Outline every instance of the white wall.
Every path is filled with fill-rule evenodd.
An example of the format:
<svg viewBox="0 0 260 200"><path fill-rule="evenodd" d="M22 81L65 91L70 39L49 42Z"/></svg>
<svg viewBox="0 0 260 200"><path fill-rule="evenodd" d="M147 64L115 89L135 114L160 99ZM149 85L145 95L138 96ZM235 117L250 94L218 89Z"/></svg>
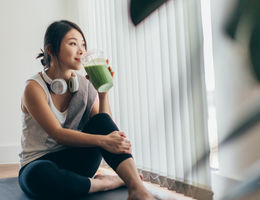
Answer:
<svg viewBox="0 0 260 200"><path fill-rule="evenodd" d="M236 42L231 40L225 36L223 28L234 4L235 0L215 0L211 1L212 21L213 43L213 54L216 83L216 105L219 139L221 140L235 127L239 124L240 120L244 119L259 107L260 99L260 86L255 80L250 70L250 64L247 57L247 49ZM220 164L220 169L219 174L223 176L239 180L242 179L247 170L260 159L260 145L258 144L260 140L260 122L258 125L251 129L249 134L224 148L220 148L219 158Z"/></svg>
<svg viewBox="0 0 260 200"><path fill-rule="evenodd" d="M42 69L40 61L35 59L36 56L40 51L43 46L43 40L45 31L48 25L55 20L66 19L75 21L77 24L77 18L74 11L77 9L77 4L69 0L25 0L21 1L17 0L0 0L0 51L1 65L0 63L1 75L0 83L1 87L0 112L0 125L1 129L0 134L0 163L5 163L18 162L18 157L17 155L19 151L21 130L20 109L20 99L23 89L25 80L29 77Z"/></svg>

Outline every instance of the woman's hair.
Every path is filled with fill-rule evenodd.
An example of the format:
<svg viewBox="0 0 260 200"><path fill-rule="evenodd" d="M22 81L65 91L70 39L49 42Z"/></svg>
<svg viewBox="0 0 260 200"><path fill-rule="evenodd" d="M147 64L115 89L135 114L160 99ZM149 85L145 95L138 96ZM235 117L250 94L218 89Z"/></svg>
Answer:
<svg viewBox="0 0 260 200"><path fill-rule="evenodd" d="M72 29L75 29L80 32L84 40L85 44L85 49L87 49L86 45L86 41L83 33L79 26L72 22L65 20L60 20L62 21L57 21L50 24L45 33L44 40L44 50L40 50L43 52L41 54L40 52L36 58L40 58L43 57L41 60L42 65L45 67L50 66L51 58L47 51L47 46L49 46L49 49L52 54L58 58L59 57L60 45L63 38L66 34L68 32Z"/></svg>

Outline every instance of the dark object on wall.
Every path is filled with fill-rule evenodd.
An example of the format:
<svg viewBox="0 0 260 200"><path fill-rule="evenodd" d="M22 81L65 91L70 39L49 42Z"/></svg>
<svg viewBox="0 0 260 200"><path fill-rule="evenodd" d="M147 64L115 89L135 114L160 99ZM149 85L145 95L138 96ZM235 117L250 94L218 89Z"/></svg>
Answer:
<svg viewBox="0 0 260 200"><path fill-rule="evenodd" d="M237 4L228 21L225 28L227 35L233 39L236 39L238 34L239 35L242 31L242 35L243 33L248 33L248 35L243 35L243 36L247 38L241 38L248 40L249 44L248 43L249 48L250 58L252 66L252 70L257 80L260 81L260 1L258 0L238 0Z"/></svg>
<svg viewBox="0 0 260 200"><path fill-rule="evenodd" d="M253 30L252 30L250 39L249 44L250 57L253 69L255 73L257 80L260 81L260 17L259 15L257 24L253 27ZM259 8L260 9L260 6L259 4L258 10ZM259 13L260 13L260 11L259 9ZM260 0L259 3L260 4Z"/></svg>
<svg viewBox="0 0 260 200"><path fill-rule="evenodd" d="M130 15L133 23L136 25L138 24L143 20L155 10L159 7L168 0L131 0L130 5Z"/></svg>

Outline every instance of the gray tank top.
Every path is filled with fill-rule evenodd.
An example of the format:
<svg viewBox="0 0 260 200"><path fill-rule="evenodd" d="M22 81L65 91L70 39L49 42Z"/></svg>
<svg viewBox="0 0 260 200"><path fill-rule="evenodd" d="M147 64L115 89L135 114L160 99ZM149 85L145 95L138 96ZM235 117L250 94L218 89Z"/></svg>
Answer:
<svg viewBox="0 0 260 200"><path fill-rule="evenodd" d="M36 81L44 90L47 96L47 100L50 107L62 127L69 128L77 130L81 130L87 121L89 117L90 112L94 103L97 93L91 83L84 77L77 73L77 75L79 82L79 91L74 94L66 111L62 112L57 109L53 103L50 93L45 82L44 82L39 73L29 79ZM19 155L20 159L20 168L27 164L36 159L48 153L58 151L67 148L65 145L59 144L53 139L49 136L36 120L28 113L22 112L22 129L21 144L22 150Z"/></svg>

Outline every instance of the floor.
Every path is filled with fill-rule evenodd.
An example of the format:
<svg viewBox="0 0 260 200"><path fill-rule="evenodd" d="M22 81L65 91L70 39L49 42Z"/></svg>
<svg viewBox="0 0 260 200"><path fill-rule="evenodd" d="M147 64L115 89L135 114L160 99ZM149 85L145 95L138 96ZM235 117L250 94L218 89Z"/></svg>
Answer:
<svg viewBox="0 0 260 200"><path fill-rule="evenodd" d="M19 166L19 164L0 164L0 178L16 177L18 176Z"/></svg>
<svg viewBox="0 0 260 200"><path fill-rule="evenodd" d="M159 199L176 200L194 200L193 198L187 197L181 194L158 187L157 185L146 182L144 182L145 185L148 190L155 196ZM0 164L0 179L2 178L17 177L18 175L19 168L19 164ZM108 174L113 174L115 173L111 170L100 168L98 172Z"/></svg>

